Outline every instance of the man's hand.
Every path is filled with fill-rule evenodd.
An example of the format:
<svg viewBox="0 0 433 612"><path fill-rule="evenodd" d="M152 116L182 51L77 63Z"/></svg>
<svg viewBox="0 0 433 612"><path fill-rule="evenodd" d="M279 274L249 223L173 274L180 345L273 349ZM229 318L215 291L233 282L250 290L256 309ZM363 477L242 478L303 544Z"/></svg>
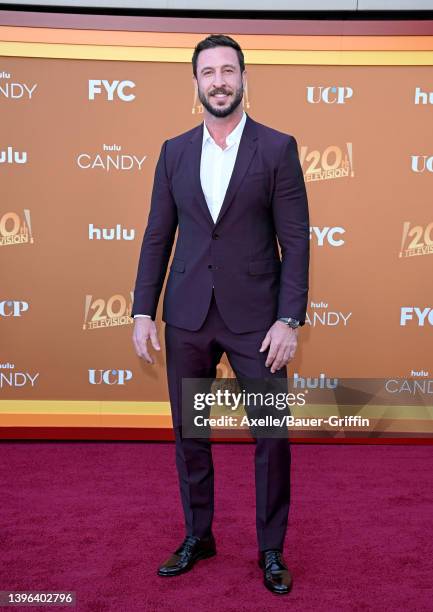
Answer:
<svg viewBox="0 0 433 612"><path fill-rule="evenodd" d="M147 342L150 338L153 348L159 351L160 347L157 331L155 323L152 319L145 317L140 317L138 318L134 318L134 322L133 341L137 355L145 359L149 363L154 363L154 360L149 353Z"/></svg>
<svg viewBox="0 0 433 612"><path fill-rule="evenodd" d="M269 352L265 363L266 367L271 366L271 374L282 368L294 357L297 346L298 329L293 329L281 321L276 321L269 330L266 335L259 350L261 353L269 347Z"/></svg>

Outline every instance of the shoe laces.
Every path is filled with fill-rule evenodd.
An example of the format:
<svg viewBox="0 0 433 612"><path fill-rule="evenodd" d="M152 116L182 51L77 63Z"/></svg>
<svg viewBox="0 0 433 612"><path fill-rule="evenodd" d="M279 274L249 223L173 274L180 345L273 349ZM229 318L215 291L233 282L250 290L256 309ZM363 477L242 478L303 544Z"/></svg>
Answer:
<svg viewBox="0 0 433 612"><path fill-rule="evenodd" d="M265 563L267 567L275 563L281 563L281 555L282 555L281 551L277 550L267 550L269 551L265 551L264 555L265 559Z"/></svg>
<svg viewBox="0 0 433 612"><path fill-rule="evenodd" d="M179 550L179 554L181 557L188 556L191 552L193 548L199 540L199 538L198 537L189 535L190 536L186 536Z"/></svg>

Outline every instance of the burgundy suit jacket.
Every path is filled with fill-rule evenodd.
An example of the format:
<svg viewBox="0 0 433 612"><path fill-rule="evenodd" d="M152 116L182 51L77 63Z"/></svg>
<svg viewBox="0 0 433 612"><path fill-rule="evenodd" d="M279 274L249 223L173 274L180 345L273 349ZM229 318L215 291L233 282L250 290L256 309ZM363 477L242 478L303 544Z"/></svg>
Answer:
<svg viewBox="0 0 433 612"><path fill-rule="evenodd" d="M268 329L278 317L293 317L304 323L308 296L309 244L309 218L307 196L295 138L257 122L247 115L231 179L216 224L212 219L200 184L200 165L203 131L203 123L186 132L163 143L155 172L150 211L141 247L131 316L140 313L155 316L177 229L178 235L164 294L162 319L168 324L189 330L198 330L204 322L210 304L213 284L218 308L227 326L236 333Z"/></svg>

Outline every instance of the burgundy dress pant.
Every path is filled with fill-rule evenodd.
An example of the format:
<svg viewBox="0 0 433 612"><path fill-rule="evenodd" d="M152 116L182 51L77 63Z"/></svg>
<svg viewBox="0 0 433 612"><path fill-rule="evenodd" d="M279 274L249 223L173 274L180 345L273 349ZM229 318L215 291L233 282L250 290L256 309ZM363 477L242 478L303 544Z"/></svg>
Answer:
<svg viewBox="0 0 433 612"><path fill-rule="evenodd" d="M213 294L206 319L199 331L192 331L165 324L165 334L168 384L176 445L176 462L179 479L181 497L185 518L186 534L205 538L211 534L214 509L214 472L210 440L203 438L190 438L182 436L182 416L181 412L182 378L215 378L217 366L224 352L237 377L256 379L278 377L287 378L287 366L272 374L265 364L268 351L258 352L268 329L243 333L234 333L227 328L220 314ZM274 438L256 437L255 443L256 526L259 550L274 549L283 549L288 517L290 498L290 445L287 437Z"/></svg>

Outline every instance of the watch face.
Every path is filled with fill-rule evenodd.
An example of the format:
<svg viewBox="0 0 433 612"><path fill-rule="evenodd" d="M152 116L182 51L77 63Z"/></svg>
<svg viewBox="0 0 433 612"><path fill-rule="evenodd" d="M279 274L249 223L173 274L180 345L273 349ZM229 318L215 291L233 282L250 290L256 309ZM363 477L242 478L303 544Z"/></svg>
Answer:
<svg viewBox="0 0 433 612"><path fill-rule="evenodd" d="M295 328L299 327L299 321L295 319L289 318L288 320L288 324L291 328Z"/></svg>
<svg viewBox="0 0 433 612"><path fill-rule="evenodd" d="M297 328L300 324L298 320L291 318L281 317L279 320L283 322L292 328Z"/></svg>

